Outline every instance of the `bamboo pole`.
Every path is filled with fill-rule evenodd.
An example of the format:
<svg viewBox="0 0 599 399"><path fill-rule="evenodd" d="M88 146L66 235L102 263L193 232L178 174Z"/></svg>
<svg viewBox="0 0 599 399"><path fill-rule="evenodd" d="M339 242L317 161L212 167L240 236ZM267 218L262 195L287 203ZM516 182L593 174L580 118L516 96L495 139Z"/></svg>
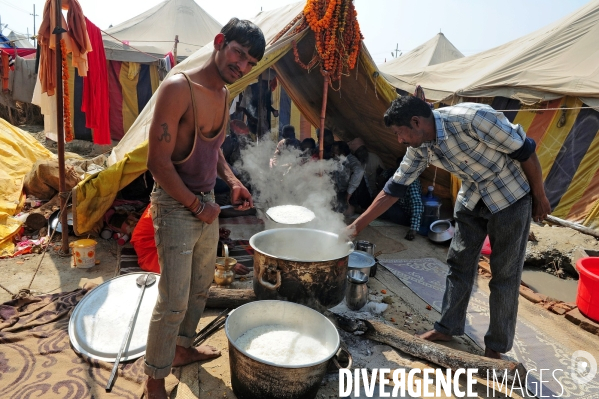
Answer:
<svg viewBox="0 0 599 399"><path fill-rule="evenodd" d="M319 143L319 157L322 161L324 154L324 133L325 125L326 109L328 94L328 88L330 79L329 77L329 73L325 71L322 72L324 78L323 95L322 105L321 112L320 120Z"/></svg>
<svg viewBox="0 0 599 399"><path fill-rule="evenodd" d="M172 67L176 66L177 62L177 49L179 41L178 36L177 34L175 37L174 49L173 53L174 57L174 65L172 65Z"/></svg>
<svg viewBox="0 0 599 399"><path fill-rule="evenodd" d="M56 55L56 90L57 112L57 141L59 172L59 191L61 215L62 241L61 251L64 255L69 253L68 238L67 211L67 199L65 196L66 187L65 176L65 148L64 125L63 121L64 115L63 107L62 62L62 51L60 45L63 30L62 25L62 4L61 0L55 0L56 13L55 17L56 25L54 32L56 35L55 51Z"/></svg>
<svg viewBox="0 0 599 399"><path fill-rule="evenodd" d="M596 238L599 238L599 232L593 229L565 220L549 215L547 215L546 220L552 223L560 225L564 227L567 227L588 235L590 235Z"/></svg>

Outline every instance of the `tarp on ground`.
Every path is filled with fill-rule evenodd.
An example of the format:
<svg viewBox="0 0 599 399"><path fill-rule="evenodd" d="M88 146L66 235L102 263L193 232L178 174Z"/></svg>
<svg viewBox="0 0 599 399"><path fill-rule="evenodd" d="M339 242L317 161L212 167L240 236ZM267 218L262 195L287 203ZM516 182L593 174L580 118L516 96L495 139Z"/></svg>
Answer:
<svg viewBox="0 0 599 399"><path fill-rule="evenodd" d="M178 35L177 57L187 57L212 40L223 26L211 16L193 0L168 0L161 3L137 16L106 30L111 36L104 34L103 39L107 59L118 61L143 62L155 62L154 58L134 50L119 41L123 41L144 52L160 58L173 49L176 35ZM112 36L120 40L115 40Z"/></svg>
<svg viewBox="0 0 599 399"><path fill-rule="evenodd" d="M382 73L397 74L413 71L418 72L428 66L435 65L465 57L462 53L447 39L443 33L438 33L431 39L405 54L387 62L377 65Z"/></svg>
<svg viewBox="0 0 599 399"><path fill-rule="evenodd" d="M0 256L12 255L14 248L12 238L18 231L21 224L13 217L22 207L24 203L23 189L24 179L36 161L55 157L52 153L40 144L31 134L13 126L5 120L0 117Z"/></svg>
<svg viewBox="0 0 599 399"><path fill-rule="evenodd" d="M531 104L568 96L581 98L583 102L591 106L599 106L599 33L599 0L593 0L573 13L555 22L532 33L487 51L441 64L429 66L423 69L397 73L387 73L390 83L400 89L411 93L418 84L424 88L427 99L438 101L460 101L454 97L503 97L517 99L526 104Z"/></svg>
<svg viewBox="0 0 599 399"><path fill-rule="evenodd" d="M326 124L338 137L349 140L355 137L362 137L370 149L380 155L389 166L394 165L396 158L406 150L396 142L395 136L383 125L382 117L391 100L396 97L395 89L379 76L378 70L366 48L362 46L358 64L351 74L342 78L341 89L329 89ZM309 73L295 62L292 42L296 41L300 57L306 64L313 55L314 36L308 31L282 37L274 45L270 41L302 12L305 2L283 6L276 10L260 13L254 20L264 32L267 43L265 56L252 72L229 87L232 98L257 78L259 74L270 66L274 67L279 78L279 82L312 125L319 126L323 86L323 78L317 67ZM75 230L79 235L93 229L111 204L120 188L124 187L146 170L148 132L155 104L156 93L128 132L113 150L107 161L109 168L79 184L74 190L73 197L76 202ZM205 46L176 67L171 74L197 67L206 62L213 50L213 46ZM444 182L437 178L439 192L449 197L449 176ZM428 172L424 177L432 181L432 173Z"/></svg>

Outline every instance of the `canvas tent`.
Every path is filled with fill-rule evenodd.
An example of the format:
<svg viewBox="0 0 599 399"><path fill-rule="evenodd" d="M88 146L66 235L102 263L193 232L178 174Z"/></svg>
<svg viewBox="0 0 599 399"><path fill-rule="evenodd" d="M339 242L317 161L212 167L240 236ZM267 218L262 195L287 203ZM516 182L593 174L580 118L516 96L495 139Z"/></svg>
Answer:
<svg viewBox="0 0 599 399"><path fill-rule="evenodd" d="M504 112L508 119L521 125L537 143L537 152L542 168L546 192L552 207L552 215L599 229L599 96L599 1L595 0L571 14L552 24L523 37L476 55L417 70L389 72L384 76L398 89L411 92L418 83L424 88L427 99L449 104L467 101L485 102Z"/></svg>
<svg viewBox="0 0 599 399"><path fill-rule="evenodd" d="M13 43L15 47L20 48L34 48L33 44L29 41L26 35L20 35L12 31L8 34L7 39Z"/></svg>
<svg viewBox="0 0 599 399"><path fill-rule="evenodd" d="M222 26L193 0L166 0L143 13L122 23L107 29L103 37L106 55L108 60L136 62L151 62L155 61L154 57L163 58L166 53L173 50L175 37L178 36L179 43L177 49L177 55L183 59L189 56L213 39L220 30ZM150 55L144 54L133 49L110 36L113 36Z"/></svg>
<svg viewBox="0 0 599 399"><path fill-rule="evenodd" d="M443 33L439 33L431 39L405 54L398 57L388 62L383 63L378 66L380 70L383 74L397 74L412 71L420 71L426 67L465 57L462 53L447 39Z"/></svg>
<svg viewBox="0 0 599 399"><path fill-rule="evenodd" d="M347 140L357 137L363 138L369 148L381 156L387 165L394 165L396 158L406 150L396 142L395 136L383 125L382 116L396 94L395 89L383 79L364 45L362 45L358 64L349 76L343 77L340 91L329 90L326 124L339 137ZM305 3L301 2L258 14L254 20L264 32L267 44L265 56L251 72L239 81L229 87L232 98L258 77L261 72L272 66L276 72L280 83L293 101L312 125L319 126L323 84L323 78L317 68L308 73L296 63L292 43L297 42L299 56L306 63L313 54L314 37L308 29L296 34L286 34L272 44L273 38L301 13ZM75 231L80 234L93 229L114 200L118 192L146 170L148 130L154 107L155 94L126 135L114 149L107 160L109 168L79 184L73 191L73 199L75 203ZM205 46L177 66L170 74L202 65L211 56L212 48ZM437 177L439 193L449 197L449 178L442 181ZM431 180L433 171L427 171L424 177Z"/></svg>

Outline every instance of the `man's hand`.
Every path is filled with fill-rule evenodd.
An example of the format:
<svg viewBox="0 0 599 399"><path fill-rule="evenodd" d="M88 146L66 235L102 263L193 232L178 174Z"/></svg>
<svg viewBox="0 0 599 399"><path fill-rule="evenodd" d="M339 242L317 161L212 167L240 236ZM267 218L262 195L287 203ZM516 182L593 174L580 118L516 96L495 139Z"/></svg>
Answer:
<svg viewBox="0 0 599 399"><path fill-rule="evenodd" d="M405 239L410 241L414 240L416 232L414 231L416 230L409 229L405 237Z"/></svg>
<svg viewBox="0 0 599 399"><path fill-rule="evenodd" d="M351 193L347 193L346 198L346 203L349 204L350 199L352 195Z"/></svg>
<svg viewBox="0 0 599 399"><path fill-rule="evenodd" d="M245 275L249 273L250 271L250 269L240 263L237 263L233 268L236 274L241 275Z"/></svg>
<svg viewBox="0 0 599 399"><path fill-rule="evenodd" d="M247 210L253 207L253 200L251 195L245 186L240 183L231 187L231 202L233 206L237 206L234 209L242 211Z"/></svg>
<svg viewBox="0 0 599 399"><path fill-rule="evenodd" d="M544 192L542 194L532 195L532 219L536 222L540 222L544 220L547 216L547 215L551 213L551 207L549 202Z"/></svg>
<svg viewBox="0 0 599 399"><path fill-rule="evenodd" d="M204 205L204 210L199 214L194 216L200 220L210 225L218 216L220 212L220 208L218 204L211 202L205 202Z"/></svg>
<svg viewBox="0 0 599 399"><path fill-rule="evenodd" d="M351 241L352 240L356 237L358 233L354 224L351 224L346 227L344 231L344 235L348 237Z"/></svg>

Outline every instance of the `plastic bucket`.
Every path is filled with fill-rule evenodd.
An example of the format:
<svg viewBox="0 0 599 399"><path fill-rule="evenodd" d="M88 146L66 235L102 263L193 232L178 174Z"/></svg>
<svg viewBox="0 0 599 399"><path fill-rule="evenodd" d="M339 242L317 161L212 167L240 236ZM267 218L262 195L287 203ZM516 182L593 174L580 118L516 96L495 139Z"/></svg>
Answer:
<svg viewBox="0 0 599 399"><path fill-rule="evenodd" d="M77 268L84 268L84 269L93 267L95 265L96 241L91 239L83 239L72 242L70 246L72 247L73 255L73 266Z"/></svg>
<svg viewBox="0 0 599 399"><path fill-rule="evenodd" d="M581 313L590 319L599 322L599 257L586 257L578 260L576 264L579 275L578 289L576 303Z"/></svg>

